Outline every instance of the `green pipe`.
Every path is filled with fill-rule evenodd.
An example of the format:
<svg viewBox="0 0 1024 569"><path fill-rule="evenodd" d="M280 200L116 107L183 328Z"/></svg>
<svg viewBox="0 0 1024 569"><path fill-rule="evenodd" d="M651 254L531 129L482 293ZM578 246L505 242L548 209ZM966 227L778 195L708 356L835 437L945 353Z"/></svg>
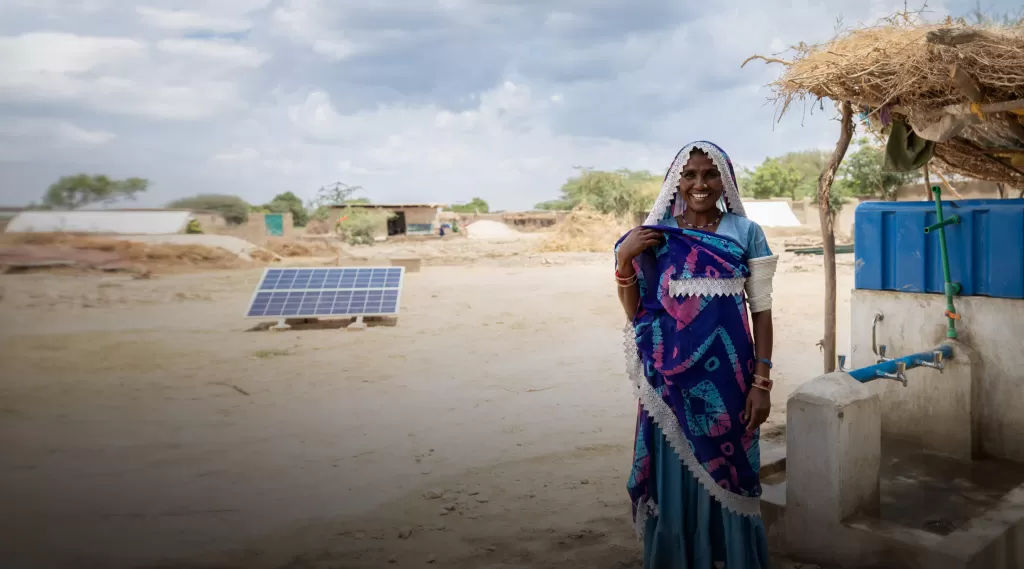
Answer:
<svg viewBox="0 0 1024 569"><path fill-rule="evenodd" d="M961 220L958 215L954 215L949 218L945 219L938 223L929 226L924 229L924 233L928 234L929 233L936 230L949 225L959 224Z"/></svg>
<svg viewBox="0 0 1024 569"><path fill-rule="evenodd" d="M953 302L953 296L960 293L960 286L951 280L945 231L946 225L959 223L960 217L955 215L947 220L944 220L941 196L941 188L936 184L932 188L936 209L937 223L925 229L926 233L938 229L942 265L944 280L944 289L946 300L946 310L945 314L948 320L947 337L954 340L958 337L955 327L955 321L961 318L956 312Z"/></svg>

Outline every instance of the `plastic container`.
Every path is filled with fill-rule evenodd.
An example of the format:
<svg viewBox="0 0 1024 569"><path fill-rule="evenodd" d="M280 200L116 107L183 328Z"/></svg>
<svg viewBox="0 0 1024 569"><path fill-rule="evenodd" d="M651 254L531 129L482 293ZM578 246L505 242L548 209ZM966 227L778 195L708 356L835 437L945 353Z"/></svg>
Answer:
<svg viewBox="0 0 1024 569"><path fill-rule="evenodd" d="M864 202L858 206L855 216L855 288L860 289L943 294L943 276L937 230L926 235L924 228L937 222L934 202L917 202ZM956 215L961 218L960 224L945 226L951 279L962 286L961 296L970 295L1020 299L1024 297L1024 199L1005 200L987 199L981 200L943 201L943 215L947 218Z"/></svg>

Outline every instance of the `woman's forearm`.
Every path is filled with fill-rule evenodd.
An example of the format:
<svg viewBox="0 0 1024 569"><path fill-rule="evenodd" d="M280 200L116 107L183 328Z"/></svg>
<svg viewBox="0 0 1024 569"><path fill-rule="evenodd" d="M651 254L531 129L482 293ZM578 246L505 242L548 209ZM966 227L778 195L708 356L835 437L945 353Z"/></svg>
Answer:
<svg viewBox="0 0 1024 569"><path fill-rule="evenodd" d="M637 282L633 282L633 284L626 286L622 286L619 282L618 291L618 297L626 315L628 321L632 322L638 309L640 296L639 291L639 286ZM618 277L632 280L635 275L635 272L631 262L618 262Z"/></svg>
<svg viewBox="0 0 1024 569"><path fill-rule="evenodd" d="M756 363L755 368L755 373L764 377L770 378L771 367L764 360L771 361L773 349L773 333L772 312L770 309L751 314Z"/></svg>

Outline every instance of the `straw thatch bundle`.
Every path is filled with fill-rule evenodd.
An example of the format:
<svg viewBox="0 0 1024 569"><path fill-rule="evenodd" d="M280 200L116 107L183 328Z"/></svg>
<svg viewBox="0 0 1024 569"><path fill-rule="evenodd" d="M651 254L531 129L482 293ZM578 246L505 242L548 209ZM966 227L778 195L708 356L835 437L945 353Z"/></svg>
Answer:
<svg viewBox="0 0 1024 569"><path fill-rule="evenodd" d="M918 134L931 128L945 132L936 141L935 156L938 168L967 176L1024 187L1024 63L1024 25L996 26L970 26L952 19L940 25L917 25L908 18L892 19L879 26L842 33L826 45L797 45L789 61L758 56L750 58L787 65L784 74L772 84L781 115L793 101L805 98L850 101L872 127L881 131L894 119L906 119ZM938 124L960 126L938 129Z"/></svg>

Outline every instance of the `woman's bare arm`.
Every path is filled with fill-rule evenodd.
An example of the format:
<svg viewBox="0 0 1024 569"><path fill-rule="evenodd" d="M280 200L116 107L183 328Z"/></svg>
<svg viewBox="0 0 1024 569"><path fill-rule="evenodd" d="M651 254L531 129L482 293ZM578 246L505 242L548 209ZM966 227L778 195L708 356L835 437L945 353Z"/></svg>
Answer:
<svg viewBox="0 0 1024 569"><path fill-rule="evenodd" d="M660 243L663 235L658 231L642 227L638 227L631 231L620 244L616 251L616 264L619 281L618 296L629 322L632 322L638 310L640 298L639 287L633 265L633 259L643 251ZM631 284L623 285L632 281Z"/></svg>
<svg viewBox="0 0 1024 569"><path fill-rule="evenodd" d="M632 322L635 316L639 306L640 295L638 282L633 282L631 285L618 287L618 297L626 315L628 322ZM635 273L632 262L627 262L617 261L617 268L619 277L625 279L633 279Z"/></svg>
<svg viewBox="0 0 1024 569"><path fill-rule="evenodd" d="M751 314L752 324L752 332L754 343L756 364L755 367L755 373L766 378L770 378L770 366L762 360L771 361L773 349L773 331L772 312L770 309Z"/></svg>

